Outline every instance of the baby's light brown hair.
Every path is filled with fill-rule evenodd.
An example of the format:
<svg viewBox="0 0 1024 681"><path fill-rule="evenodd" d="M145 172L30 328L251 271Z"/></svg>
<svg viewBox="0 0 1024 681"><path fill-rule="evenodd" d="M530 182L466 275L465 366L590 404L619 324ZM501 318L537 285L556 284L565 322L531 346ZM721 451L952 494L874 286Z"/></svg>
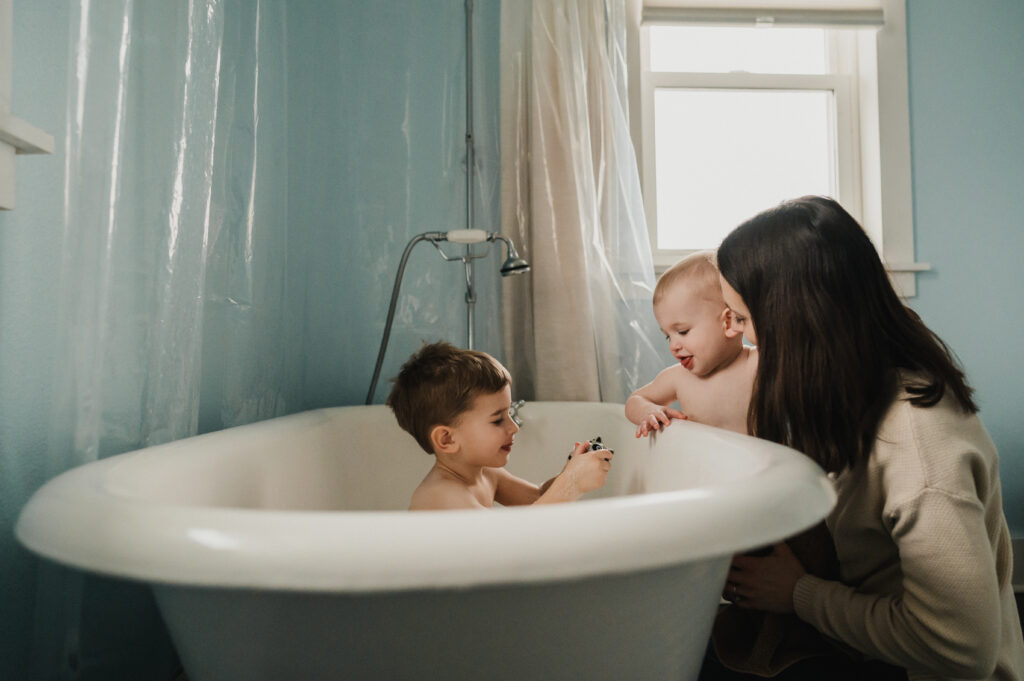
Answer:
<svg viewBox="0 0 1024 681"><path fill-rule="evenodd" d="M478 395L497 393L510 383L510 376L503 366L486 353L458 348L445 341L424 345L404 363L395 379L386 403L392 410L400 426L414 437L419 445L428 453L434 453L430 438L430 431L437 425L454 425L462 414L472 408L473 401Z"/></svg>
<svg viewBox="0 0 1024 681"><path fill-rule="evenodd" d="M722 301L724 306L719 277L719 273L715 259L715 251L709 250L705 250L692 253L670 267L658 279L653 295L653 303L657 304L664 296L671 286L684 284L689 285L699 292L702 297L715 302Z"/></svg>

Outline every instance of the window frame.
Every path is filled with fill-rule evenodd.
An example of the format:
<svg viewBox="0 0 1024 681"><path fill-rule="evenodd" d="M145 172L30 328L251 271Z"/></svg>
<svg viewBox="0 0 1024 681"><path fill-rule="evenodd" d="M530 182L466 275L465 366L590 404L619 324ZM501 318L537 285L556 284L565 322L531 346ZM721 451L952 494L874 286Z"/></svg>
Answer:
<svg viewBox="0 0 1024 681"><path fill-rule="evenodd" d="M832 54L833 59L847 60L837 65L840 70L851 72L851 86L857 100L854 119L859 131L857 154L860 166L861 186L859 197L842 196L843 204L865 228L875 244L898 292L907 299L916 295L916 273L932 269L930 264L915 261L913 207L910 142L905 0L880 0L885 22L875 31L837 32L841 39L855 41L855 48ZM644 0L628 0L627 66L629 75L630 124L648 219L657 215L647 198L653 183L653 154L645 151L645 145L654 141L644 139L651 127L646 118L651 106L644 106L645 73L649 73L648 53L642 20ZM659 254L652 238L652 252L656 254L656 275L664 270L665 254ZM771 9L759 9L758 14L772 14ZM847 163L851 152L847 152L842 162ZM681 255L687 251L675 251L672 255ZM784 9L775 16L786 15Z"/></svg>
<svg viewBox="0 0 1024 681"><path fill-rule="evenodd" d="M655 267L659 273L690 253L693 249L667 249L658 247L657 224L657 199L654 104L656 90L713 90L830 91L833 95L833 114L831 123L836 147L834 169L838 196L842 198L844 204L854 207L850 212L860 221L861 189L859 120L859 106L852 76L837 73L817 74L756 74L743 72L713 73L650 71L645 63L642 75L643 154L644 202ZM645 62L648 55L647 30L645 26L642 37Z"/></svg>

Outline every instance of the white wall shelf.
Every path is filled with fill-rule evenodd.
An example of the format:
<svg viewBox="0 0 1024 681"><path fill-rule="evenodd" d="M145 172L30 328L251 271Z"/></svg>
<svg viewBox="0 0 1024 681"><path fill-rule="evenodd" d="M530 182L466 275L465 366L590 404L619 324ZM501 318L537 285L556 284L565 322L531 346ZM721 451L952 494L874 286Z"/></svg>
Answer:
<svg viewBox="0 0 1024 681"><path fill-rule="evenodd" d="M0 0L0 210L9 210L15 207L15 157L19 154L52 154L54 149L54 140L51 135L12 115L10 110L12 70L13 0Z"/></svg>
<svg viewBox="0 0 1024 681"><path fill-rule="evenodd" d="M8 113L0 111L0 142L13 147L17 154L51 154L54 150L54 141L53 136Z"/></svg>

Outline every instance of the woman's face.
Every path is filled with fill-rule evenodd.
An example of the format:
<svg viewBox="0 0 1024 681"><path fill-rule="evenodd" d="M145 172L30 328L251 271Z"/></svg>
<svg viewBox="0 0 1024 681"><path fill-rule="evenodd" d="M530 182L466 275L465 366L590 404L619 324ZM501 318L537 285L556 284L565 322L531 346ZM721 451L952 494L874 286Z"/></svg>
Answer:
<svg viewBox="0 0 1024 681"><path fill-rule="evenodd" d="M724 300L729 309L729 318L727 324L726 334L732 337L741 334L752 344L756 346L757 342L754 326L750 318L749 311L742 299L725 279L720 276L720 281Z"/></svg>

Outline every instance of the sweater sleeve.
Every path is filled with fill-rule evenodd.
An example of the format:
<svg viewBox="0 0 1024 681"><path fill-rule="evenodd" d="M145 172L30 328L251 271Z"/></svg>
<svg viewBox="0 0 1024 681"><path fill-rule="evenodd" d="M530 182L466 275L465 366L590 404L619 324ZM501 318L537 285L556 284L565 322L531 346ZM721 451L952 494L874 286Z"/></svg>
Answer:
<svg viewBox="0 0 1024 681"><path fill-rule="evenodd" d="M898 548L902 575L902 591L894 594L865 593L844 584L806 575L795 585L794 604L797 615L823 632L872 657L913 670L960 678L985 678L994 672L1000 639L998 580L984 521L984 510L978 498L966 498L929 487L896 508L889 519L892 537Z"/></svg>

